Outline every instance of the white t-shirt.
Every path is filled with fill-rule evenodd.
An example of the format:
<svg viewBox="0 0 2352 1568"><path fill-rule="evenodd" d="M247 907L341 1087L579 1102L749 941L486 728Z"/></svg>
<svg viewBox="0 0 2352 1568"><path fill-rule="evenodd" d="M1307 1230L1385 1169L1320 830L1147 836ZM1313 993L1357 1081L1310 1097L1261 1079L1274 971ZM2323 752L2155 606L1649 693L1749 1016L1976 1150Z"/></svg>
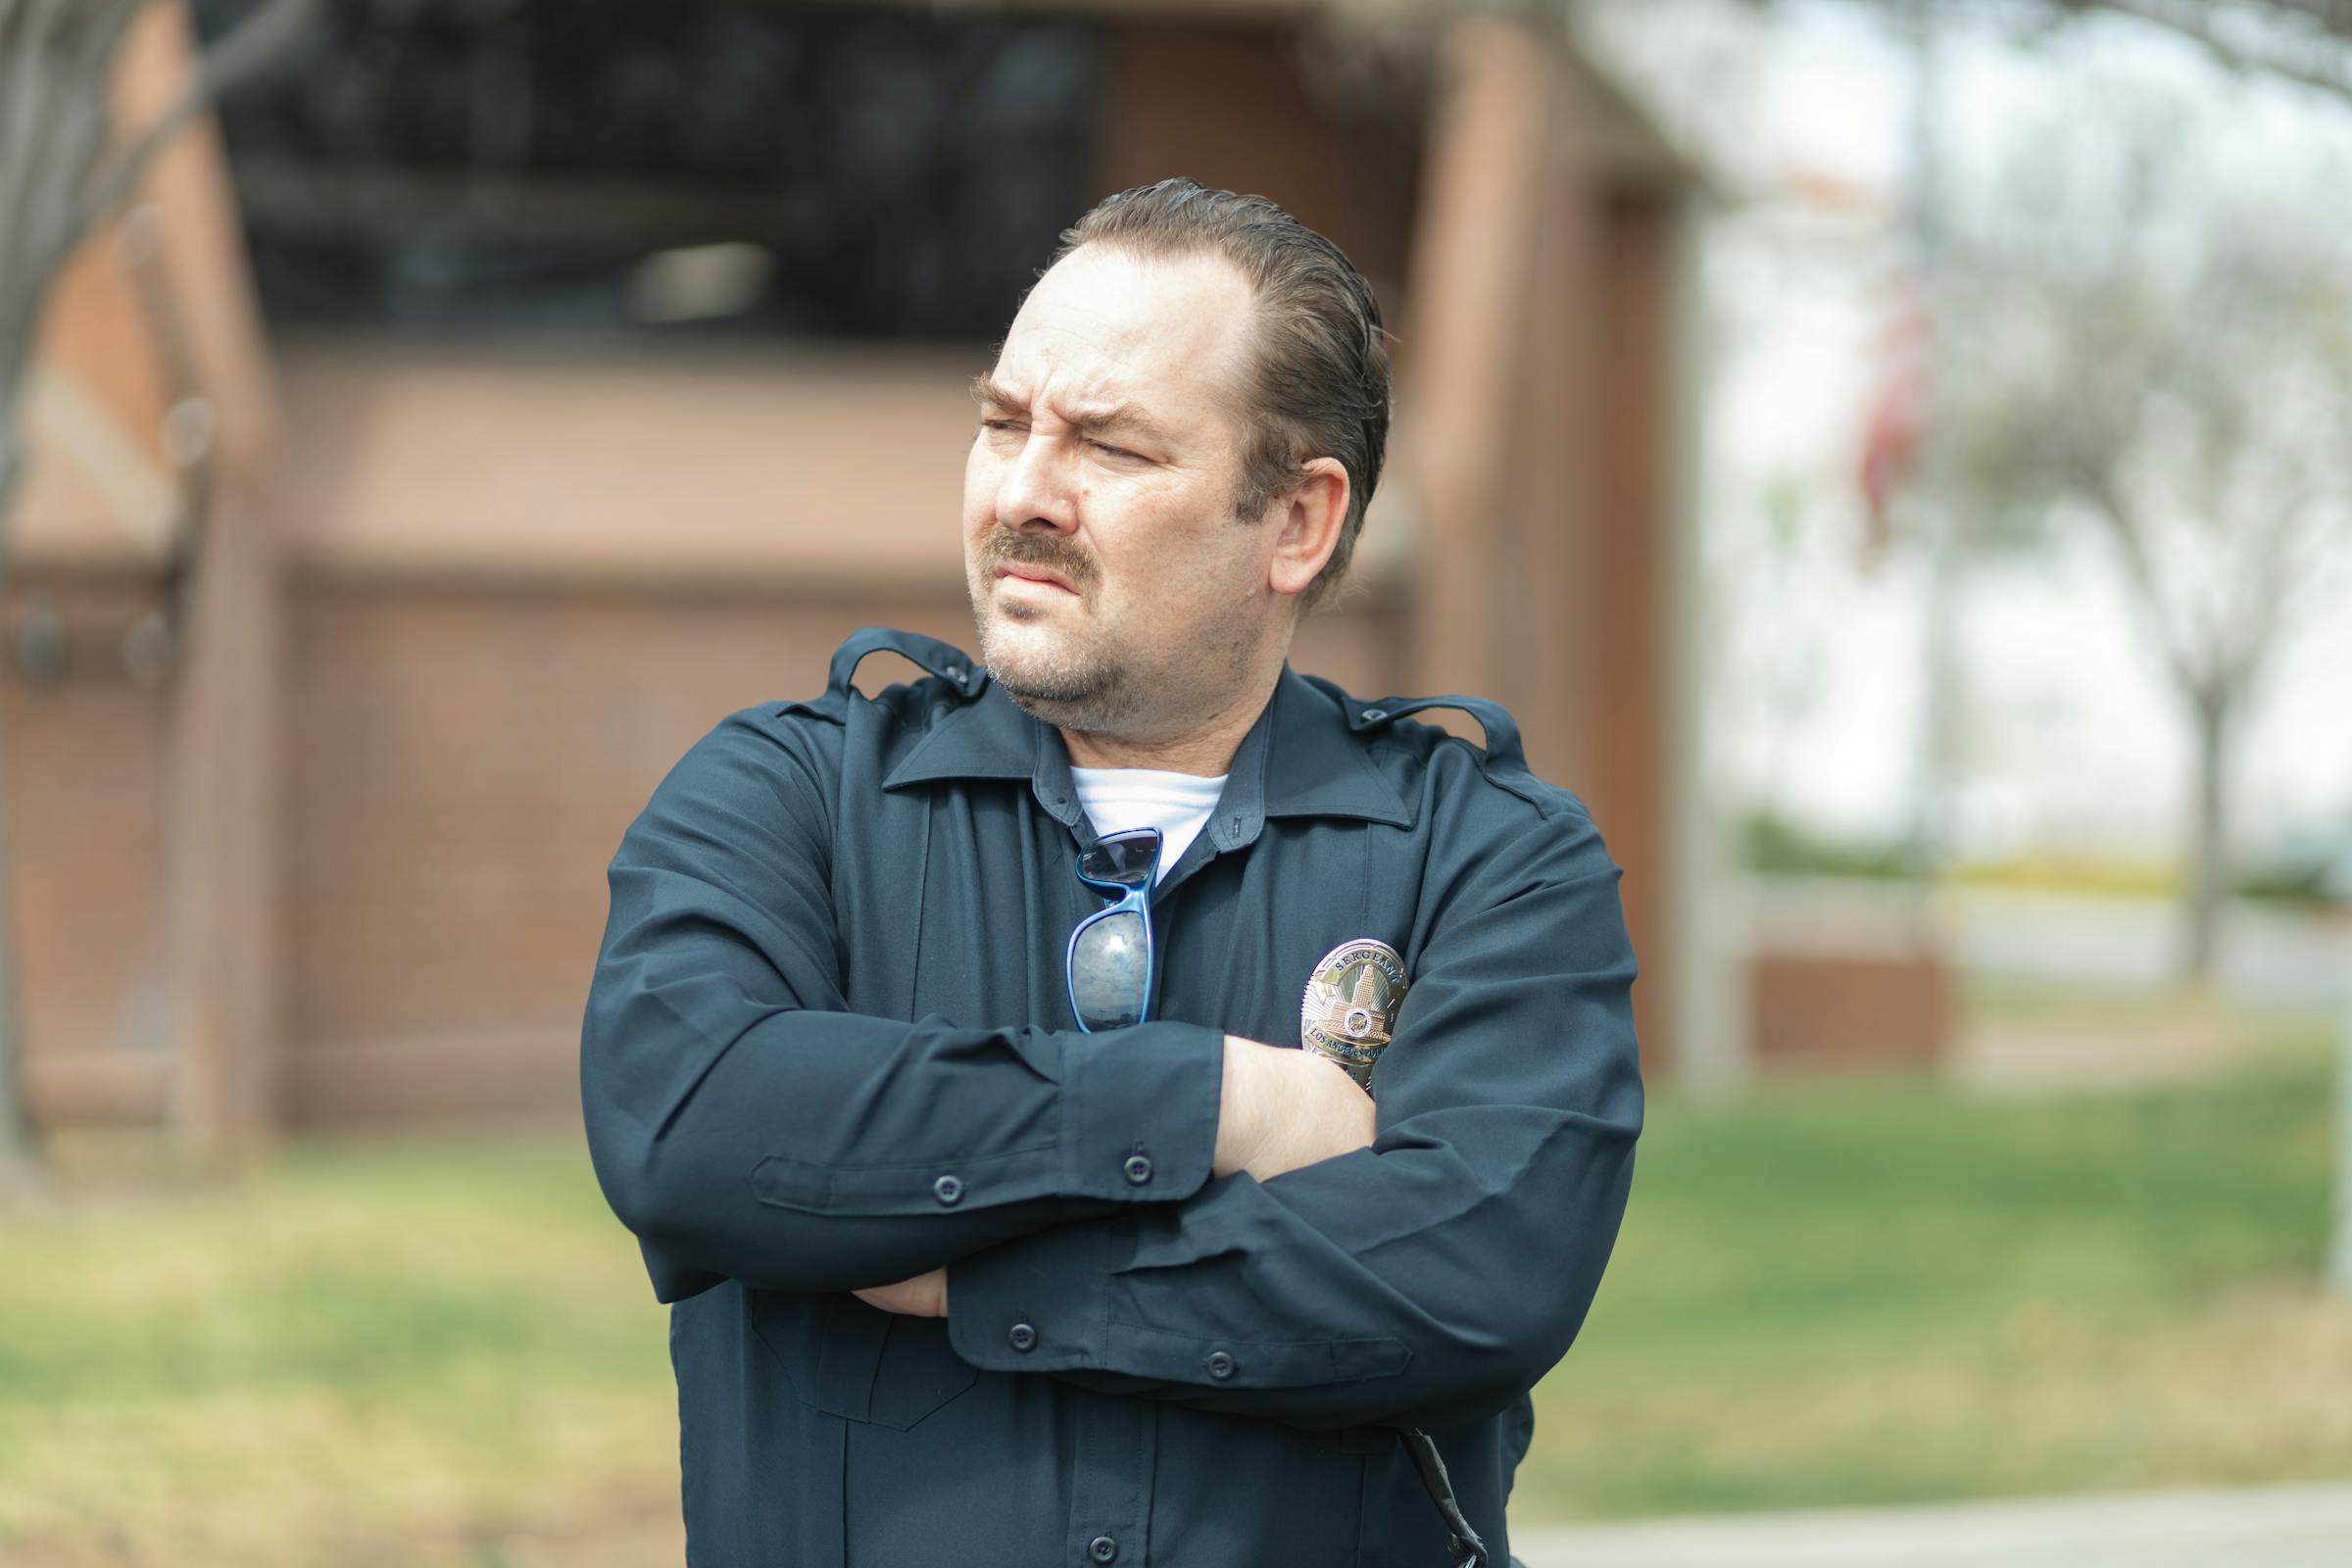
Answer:
<svg viewBox="0 0 2352 1568"><path fill-rule="evenodd" d="M1155 880L1164 879L1215 809L1227 776L1204 777L1186 773L1139 768L1072 768L1073 785L1099 836L1148 826L1160 829L1162 843Z"/></svg>

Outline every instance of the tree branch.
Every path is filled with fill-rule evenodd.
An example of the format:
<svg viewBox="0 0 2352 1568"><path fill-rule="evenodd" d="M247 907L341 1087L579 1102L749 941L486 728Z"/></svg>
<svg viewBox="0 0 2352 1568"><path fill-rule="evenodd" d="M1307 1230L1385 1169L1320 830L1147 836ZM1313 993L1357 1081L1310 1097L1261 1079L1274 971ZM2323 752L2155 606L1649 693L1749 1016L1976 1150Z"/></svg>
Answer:
<svg viewBox="0 0 2352 1568"><path fill-rule="evenodd" d="M2174 624L2162 587L2149 557L2137 510L2126 499L2109 470L2092 464L2078 477L2095 514L2102 519L2121 556L2126 572L2160 654L2179 687L2193 691L2203 682L2204 673L2185 645L2183 633Z"/></svg>
<svg viewBox="0 0 2352 1568"><path fill-rule="evenodd" d="M206 112L220 96L265 67L309 24L318 8L318 0L269 0L245 16L227 35L202 54L200 68L178 97L97 175L83 208L84 229L107 219L131 195L155 158L186 125Z"/></svg>
<svg viewBox="0 0 2352 1568"><path fill-rule="evenodd" d="M2239 10L2260 10L2264 24L2278 30L2294 24L2316 48L2300 57L2284 39L2275 47L2258 47L2230 36L2213 22L2219 6L2207 0L2043 0L2036 17L2017 23L2014 30L2029 37L2041 35L2057 23L2097 13L2124 17L2166 30L2194 44L2226 71L2268 74L2343 99L2352 99L2352 74L2342 62L2352 61L2352 5L2340 0L2240 0ZM2336 70L2315 62L2331 48L2339 54Z"/></svg>
<svg viewBox="0 0 2352 1568"><path fill-rule="evenodd" d="M32 308L46 288L51 234L67 227L57 197L74 191L87 169L89 149L75 141L88 117L72 113L74 104L95 90L103 100L105 79L87 80L85 46L95 37L106 54L135 0L117 0L118 11L76 12L68 0L0 0L0 209L12 226L12 243L0 244L0 314Z"/></svg>
<svg viewBox="0 0 2352 1568"><path fill-rule="evenodd" d="M37 313L55 276L78 245L87 228L80 194L103 150L111 113L110 86L121 40L144 0L110 0L84 7L39 5L36 0L12 46L27 82L42 82L46 90L30 94L36 119L17 147L23 155L20 185L9 193L16 231L7 247L6 277L0 284L0 310Z"/></svg>
<svg viewBox="0 0 2352 1568"><path fill-rule="evenodd" d="M2171 0L2055 0L2061 9L2080 15L2097 11L2132 18L2168 30L2198 45L2214 62L2234 73L2261 73L2352 100L2352 76L2340 70L2328 71L2277 50L2252 50L2226 37L2213 25L2213 6L2201 3L2175 3ZM2268 9L2286 11L2307 20L2352 52L2352 38L2345 37L2352 19L2341 6L2289 5Z"/></svg>

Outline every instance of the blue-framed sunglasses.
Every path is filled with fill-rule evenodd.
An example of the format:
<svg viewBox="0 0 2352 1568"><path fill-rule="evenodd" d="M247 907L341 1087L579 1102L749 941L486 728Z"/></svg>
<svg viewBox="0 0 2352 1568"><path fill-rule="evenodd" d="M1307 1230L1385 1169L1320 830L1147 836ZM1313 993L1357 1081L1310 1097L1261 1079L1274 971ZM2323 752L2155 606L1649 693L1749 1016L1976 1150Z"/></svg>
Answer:
<svg viewBox="0 0 2352 1568"><path fill-rule="evenodd" d="M1065 983L1078 1028L1089 1033L1146 1022L1153 975L1152 938L1149 900L1155 878L1162 841L1160 829L1146 827L1104 836L1076 856L1076 874L1084 884L1116 900L1081 920L1070 934L1065 956Z"/></svg>

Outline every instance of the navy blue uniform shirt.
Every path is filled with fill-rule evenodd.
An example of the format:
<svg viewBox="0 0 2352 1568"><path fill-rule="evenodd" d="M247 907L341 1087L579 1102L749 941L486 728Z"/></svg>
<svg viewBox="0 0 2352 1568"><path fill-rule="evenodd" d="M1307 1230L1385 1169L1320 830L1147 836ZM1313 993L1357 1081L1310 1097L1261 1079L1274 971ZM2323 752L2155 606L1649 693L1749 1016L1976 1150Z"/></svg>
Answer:
<svg viewBox="0 0 2352 1568"><path fill-rule="evenodd" d="M1019 710L966 656L928 637L870 629L845 643L822 698L750 708L722 719L662 781L610 862L611 910L583 1020L583 1095L595 1170L671 1312L689 1560L701 1568L1441 1568L1448 1538L1393 1429L1418 1425L1437 1439L1469 1520L1502 1561L1505 1498L1534 1428L1528 1390L1568 1349L1592 1297L1623 1214L1642 1106L1617 869L1581 803L1526 771L1508 715L1478 699L1360 701L1288 668L1237 752L1216 813L1152 895L1158 988L1144 1025L1080 1033L1063 985L1066 935L1103 900L1073 875L1074 853L1093 839L1058 732ZM1303 990L1324 954L1363 937L1400 954L1410 983L1373 1075L1375 1145L1269 1179L1211 1176L1225 1033L1297 1047ZM947 1319L885 1314L846 1293L948 1267ZM933 673L867 699L850 685L859 658L880 647L902 651ZM1466 708L1487 729L1484 751L1405 716L1422 706Z"/></svg>

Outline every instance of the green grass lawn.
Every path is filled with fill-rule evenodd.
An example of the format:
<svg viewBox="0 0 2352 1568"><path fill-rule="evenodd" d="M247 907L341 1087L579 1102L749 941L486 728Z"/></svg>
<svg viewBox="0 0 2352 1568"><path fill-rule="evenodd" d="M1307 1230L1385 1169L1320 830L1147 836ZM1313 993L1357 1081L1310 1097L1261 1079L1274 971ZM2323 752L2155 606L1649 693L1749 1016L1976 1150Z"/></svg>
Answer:
<svg viewBox="0 0 2352 1568"><path fill-rule="evenodd" d="M2218 1083L2123 1095L1962 1098L1903 1081L1788 1086L1721 1109L1655 1101L1623 1241L1582 1341L1540 1393L1541 1427L1513 1507L1518 1520L2352 1474L2352 1315L2315 1293L2329 1184L2329 1084L2325 1054L2309 1041ZM76 1196L0 1224L0 1560L30 1565L122 1563L618 1564L675 1554L675 1427L662 1311L571 1145L298 1146L253 1178L183 1192Z"/></svg>
<svg viewBox="0 0 2352 1568"><path fill-rule="evenodd" d="M184 1196L94 1199L0 1220L0 1561L25 1562L504 1564L498 1539L572 1533L584 1522L675 1512L675 1418L662 1310L653 1300L632 1241L605 1209L580 1148L553 1143L296 1147L261 1175Z"/></svg>
<svg viewBox="0 0 2352 1568"><path fill-rule="evenodd" d="M1654 1103L1622 1239L1579 1345L1539 1392L1539 1438L1519 1482L1514 1518L1543 1519L2352 1475L2352 1309L2318 1293L2331 1180L2332 1084L2323 1039L2312 1033L2217 1082L2120 1094L1961 1098L1915 1081L1776 1087L1732 1107Z"/></svg>

